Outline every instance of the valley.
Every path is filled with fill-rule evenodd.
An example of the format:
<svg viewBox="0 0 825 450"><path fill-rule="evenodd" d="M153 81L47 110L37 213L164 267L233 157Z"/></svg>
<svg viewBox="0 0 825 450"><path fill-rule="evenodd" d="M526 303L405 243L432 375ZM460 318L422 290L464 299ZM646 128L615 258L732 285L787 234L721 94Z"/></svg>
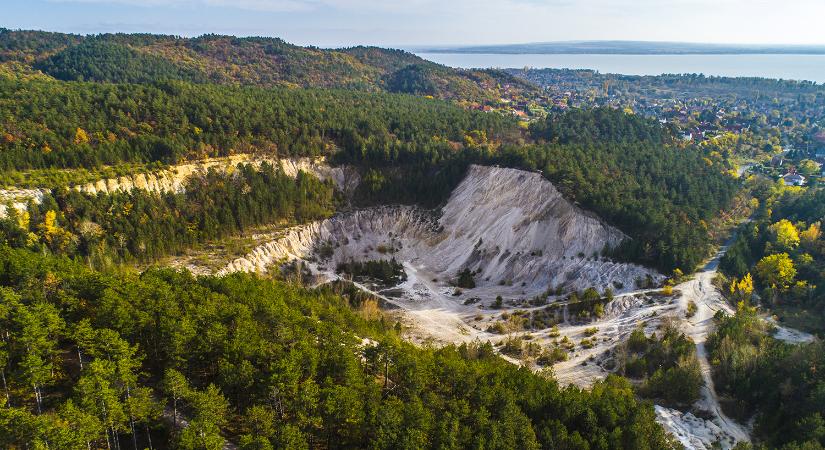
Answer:
<svg viewBox="0 0 825 450"><path fill-rule="evenodd" d="M561 69L461 70L429 62L405 51L361 46L331 49L289 44L279 38L134 34L81 35L0 28L0 397L0 449L346 450L461 449L819 450L825 445L825 325L825 171L825 88L812 82L675 75L640 77Z"/></svg>
<svg viewBox="0 0 825 450"><path fill-rule="evenodd" d="M610 250L629 237L564 198L549 180L534 172L493 166L472 165L444 204L432 210L414 206L384 206L342 211L327 219L285 228L275 223L163 260L162 264L187 270L195 274L225 276L239 271L290 278L293 271L314 289L340 280L381 301L387 315L402 324L404 338L419 345L448 345L490 343L506 360L538 370L551 368L557 382L588 388L618 370L617 353L635 328L654 335L665 323L676 322L695 343L703 381L700 399L687 411L656 405L657 420L687 448L710 449L717 444L726 449L750 440L749 428L726 416L719 404L704 343L713 329L714 313L735 313L712 283L727 244L696 274L666 293L660 287L667 277L642 266L610 260ZM353 166L332 167L322 158L275 159L244 154L180 164L163 170L88 183L70 188L86 195L109 195L137 190L157 194L183 192L187 184L212 172L230 175L241 167L260 168L264 163L294 179L300 171L330 182L344 198L352 199L362 178ZM394 260L402 266L403 280L395 286L374 278L355 278L336 269L345 263ZM577 316L568 311L569 294L592 289L603 306L598 315ZM9 190L1 192L18 212L24 212L29 201L39 204L47 190ZM797 343L812 341L812 335L778 325L775 337ZM532 349L564 348L563 360L547 363ZM529 318L548 313L551 321L536 324ZM519 343L515 354L511 347L514 340ZM696 312L689 314L690 304L696 305Z"/></svg>
<svg viewBox="0 0 825 450"><path fill-rule="evenodd" d="M672 295L663 295L658 287L638 288L649 278L657 287L665 277L641 267L613 262L599 255L599 248L617 244L624 236L595 217L560 198L552 184L530 172L474 165L443 207L437 211L392 207L354 211L320 222L290 229L218 271L222 275L238 271L262 273L292 267L296 261L310 274L314 287L340 279L381 300L404 325L406 338L420 344L452 344L488 342L499 348L515 338L543 348L556 346L566 338L573 346L565 361L545 366L526 353L504 355L514 363L536 368L551 367L558 382L587 388L616 370L613 354L639 325L647 334L656 333L664 321L676 321L696 345L703 383L700 400L687 412L656 405L657 419L688 448L710 449L717 445L729 450L739 442L750 442L750 430L723 413L714 386L704 342L712 331L716 312L735 313L711 282L726 245L690 279L673 287ZM591 288L613 291L602 316L581 322L563 312L558 324L539 329L518 325L505 332L491 332L492 326L516 315L540 311L555 303L563 305L566 293ZM355 280L333 269L345 261L373 261L392 258L402 263L405 281L389 287L377 280ZM812 335L779 326L775 337L795 343L812 341ZM465 268L478 279L472 288L459 288L454 282ZM529 301L543 295L541 305ZM690 304L698 305L695 313L689 314ZM493 305L498 297L504 299L500 306ZM493 249L483 243L497 243Z"/></svg>

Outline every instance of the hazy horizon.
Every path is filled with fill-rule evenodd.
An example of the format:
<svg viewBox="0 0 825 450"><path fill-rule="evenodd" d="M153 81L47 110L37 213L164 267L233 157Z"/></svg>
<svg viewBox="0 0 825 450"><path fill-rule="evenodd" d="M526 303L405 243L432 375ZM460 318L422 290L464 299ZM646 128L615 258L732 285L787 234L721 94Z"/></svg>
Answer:
<svg viewBox="0 0 825 450"><path fill-rule="evenodd" d="M243 36L266 36L279 37L296 44L329 47L364 45L405 48L524 44L581 41L633 41L736 45L825 45L825 36L818 18L825 16L825 3L814 0L761 1L731 0L499 0L438 2L434 0L413 0L375 4L362 0L13 0L5 2L0 26L12 29L33 29L84 34L116 32L140 32L177 35L189 37L209 33Z"/></svg>

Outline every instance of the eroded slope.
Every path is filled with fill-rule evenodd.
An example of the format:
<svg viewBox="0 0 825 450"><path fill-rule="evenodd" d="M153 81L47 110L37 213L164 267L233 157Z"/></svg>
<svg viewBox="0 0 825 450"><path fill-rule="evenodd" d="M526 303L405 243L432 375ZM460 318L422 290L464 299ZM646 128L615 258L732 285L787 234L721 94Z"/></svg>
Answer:
<svg viewBox="0 0 825 450"><path fill-rule="evenodd" d="M157 193L182 192L187 182L194 176L202 175L211 170L226 173L235 170L238 164L245 164L259 167L265 163L281 169L287 176L296 177L300 170L324 180L332 180L340 192L351 193L361 180L355 168L345 167L330 167L323 158L286 158L264 157L247 154L239 154L228 157L204 159L175 165L163 170L148 172L140 172L115 178L102 179L94 182L73 186L69 188L88 194L95 195L99 193L110 194L118 192L128 192L134 189ZM9 205L18 211L25 210L29 201L39 204L48 189L18 189L13 188L0 190L0 217L5 217Z"/></svg>
<svg viewBox="0 0 825 450"><path fill-rule="evenodd" d="M608 261L599 256L603 249L618 245L627 236L566 200L551 183L539 174L520 170L473 165L439 213L411 207L385 207L358 211L289 230L280 238L261 246L245 257L234 261L221 272L244 271L265 272L275 263L298 259L314 261L317 272L328 272L341 262L395 258L428 279L437 279L443 287L461 271L468 270L474 273L476 288L467 291L491 295L530 296L559 285L572 290L588 287L623 289L633 287L634 280L647 277L651 272L639 266Z"/></svg>

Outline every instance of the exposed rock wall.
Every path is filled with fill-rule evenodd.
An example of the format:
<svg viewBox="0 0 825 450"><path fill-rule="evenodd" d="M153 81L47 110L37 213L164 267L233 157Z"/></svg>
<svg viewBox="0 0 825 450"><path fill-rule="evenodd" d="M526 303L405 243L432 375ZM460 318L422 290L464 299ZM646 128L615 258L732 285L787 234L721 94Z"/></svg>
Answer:
<svg viewBox="0 0 825 450"><path fill-rule="evenodd" d="M7 216L9 206L19 212L26 211L29 202L33 202L36 204L41 204L45 191L40 189L6 189L4 190L0 190L0 218L3 218Z"/></svg>
<svg viewBox="0 0 825 450"><path fill-rule="evenodd" d="M190 177L206 173L209 169L225 172L233 170L239 164L250 164L258 168L265 162L280 168L289 176L296 177L299 171L310 173L322 180L331 179L344 194L352 193L360 181L360 176L354 167L329 167L323 158L307 158L285 159L256 157L246 154L241 154L223 158L214 158L172 166L168 169L146 173L139 173L77 185L70 188L88 194L126 192L136 189L152 192L181 192ZM0 191L0 217L5 217L7 212L6 204L11 203L16 210L23 211L30 200L39 204L46 189L8 189Z"/></svg>
<svg viewBox="0 0 825 450"><path fill-rule="evenodd" d="M150 173L142 173L102 180L73 187L79 191L91 194L102 193L126 192L137 189L153 192L181 192L190 176L207 173L210 169L224 172L232 170L239 164L250 164L258 168L264 163L268 163L282 169L287 175L295 177L299 171L304 171L315 175L323 180L332 179L342 191L349 192L358 184L358 176L354 169L329 167L323 158L310 158L284 159L255 157L245 154L221 158L215 158L173 166L169 169Z"/></svg>
<svg viewBox="0 0 825 450"><path fill-rule="evenodd" d="M259 247L249 254L230 263L221 273L237 271L266 271L271 264L295 259L318 260L320 265L332 269L340 262L348 260L367 260L394 257L442 280L453 278L463 269L474 271L478 287L504 286L502 290L538 293L552 286L564 285L573 288L619 284L632 289L634 280L653 273L639 266L605 261L596 257L604 248L618 245L626 236L565 199L551 183L539 174L519 170L474 165L443 208L437 221L434 213L411 207L385 207L347 213L326 220L287 230L282 237Z"/></svg>
<svg viewBox="0 0 825 450"><path fill-rule="evenodd" d="M321 259L332 268L340 262L352 260L363 260L396 257L413 256L410 251L418 245L420 241L431 239L437 231L438 224L432 214L414 207L377 207L339 215L329 219L287 229L281 237L257 247L245 257L236 259L218 273L223 274L237 271L250 272L266 272L268 267L281 262L298 259L307 259L322 255L325 247L332 251L331 256Z"/></svg>

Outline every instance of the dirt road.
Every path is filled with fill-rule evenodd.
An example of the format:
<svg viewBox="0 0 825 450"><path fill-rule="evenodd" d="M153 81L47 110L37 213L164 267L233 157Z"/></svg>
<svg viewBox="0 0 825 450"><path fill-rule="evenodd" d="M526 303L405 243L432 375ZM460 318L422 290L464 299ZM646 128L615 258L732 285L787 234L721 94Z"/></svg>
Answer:
<svg viewBox="0 0 825 450"><path fill-rule="evenodd" d="M681 290L680 308L683 313L687 312L689 303L694 302L697 308L695 314L686 320L685 333L692 338L696 345L697 354L704 383L701 393L701 398L697 405L700 409L710 412L713 416L712 421L725 434L719 438L724 440L725 447L732 446L738 441L750 442L749 432L746 428L724 414L722 410L716 393L709 361L705 344L709 335L713 330L714 315L721 310L729 314L734 314L733 310L712 283L717 271L718 264L727 247L723 247L712 260L707 263L704 268L695 274L694 278L677 286L676 289Z"/></svg>

